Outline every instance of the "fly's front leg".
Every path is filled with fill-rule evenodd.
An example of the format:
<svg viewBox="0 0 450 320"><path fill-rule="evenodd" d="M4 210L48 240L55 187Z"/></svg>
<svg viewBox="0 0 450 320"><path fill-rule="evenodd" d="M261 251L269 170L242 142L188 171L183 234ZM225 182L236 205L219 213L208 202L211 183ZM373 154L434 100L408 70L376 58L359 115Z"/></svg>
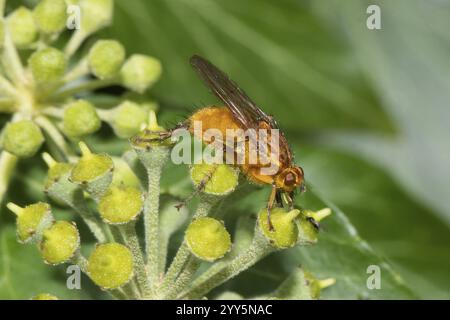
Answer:
<svg viewBox="0 0 450 320"><path fill-rule="evenodd" d="M275 201L277 190L275 185L272 185L272 189L270 194L267 206L267 220L269 228L269 231L274 231L274 229L270 216L271 211L273 207L273 205Z"/></svg>
<svg viewBox="0 0 450 320"><path fill-rule="evenodd" d="M139 136L135 138L137 142L143 142L147 143L152 142L158 142L163 141L170 138L173 134L175 130L183 128L187 128L187 124L184 122L182 122L178 124L173 128L163 131L154 131L147 129L144 130L144 134L147 135L155 135L158 137L152 138L147 138L139 137Z"/></svg>
<svg viewBox="0 0 450 320"><path fill-rule="evenodd" d="M294 209L294 192L290 192L286 194L287 201L288 203L288 207L290 211Z"/></svg>
<svg viewBox="0 0 450 320"><path fill-rule="evenodd" d="M275 201L278 207L279 206L281 209L283 206L283 201L281 192L277 190L275 198Z"/></svg>

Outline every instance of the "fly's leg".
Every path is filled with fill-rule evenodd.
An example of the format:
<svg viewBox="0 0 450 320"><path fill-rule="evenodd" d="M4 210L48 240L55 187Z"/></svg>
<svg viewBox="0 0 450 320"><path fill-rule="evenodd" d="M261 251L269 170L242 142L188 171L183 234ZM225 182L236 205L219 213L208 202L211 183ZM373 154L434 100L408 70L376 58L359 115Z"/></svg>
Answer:
<svg viewBox="0 0 450 320"><path fill-rule="evenodd" d="M217 165L215 165L203 178L198 185L194 191L183 201L175 206L179 211L183 206L186 206L189 201L202 191L205 189L207 183L211 180L212 176L216 170L217 169Z"/></svg>
<svg viewBox="0 0 450 320"><path fill-rule="evenodd" d="M188 127L186 122L182 122L178 124L173 128L163 131L154 131L146 129L144 130L144 134L147 135L157 135L157 137L153 138L151 138L135 137L136 142L145 142L143 143L158 142L163 141L171 137L175 130L183 128L187 129Z"/></svg>
<svg viewBox="0 0 450 320"><path fill-rule="evenodd" d="M278 206L282 208L283 206L283 202L282 195L280 191L277 191L275 197L275 201Z"/></svg>
<svg viewBox="0 0 450 320"><path fill-rule="evenodd" d="M287 201L288 203L288 207L290 211L294 209L294 193L292 192L290 192L286 194Z"/></svg>
<svg viewBox="0 0 450 320"><path fill-rule="evenodd" d="M270 217L270 213L273 207L273 205L275 201L277 190L275 185L272 185L272 190L270 194L267 206L267 220L269 228L269 231L273 232L275 230Z"/></svg>

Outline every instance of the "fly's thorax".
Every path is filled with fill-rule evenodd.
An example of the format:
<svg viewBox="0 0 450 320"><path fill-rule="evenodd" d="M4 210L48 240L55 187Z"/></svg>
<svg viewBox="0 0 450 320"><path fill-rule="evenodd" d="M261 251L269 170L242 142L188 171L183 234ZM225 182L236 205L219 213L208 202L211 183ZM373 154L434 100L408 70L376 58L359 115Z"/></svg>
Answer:
<svg viewBox="0 0 450 320"><path fill-rule="evenodd" d="M200 139L206 143L212 142L211 134L211 130L217 131L222 135L223 139L222 141L225 141L227 128L233 130L240 129L240 127L227 107L210 106L201 109L194 113L189 119L189 131L196 137Z"/></svg>

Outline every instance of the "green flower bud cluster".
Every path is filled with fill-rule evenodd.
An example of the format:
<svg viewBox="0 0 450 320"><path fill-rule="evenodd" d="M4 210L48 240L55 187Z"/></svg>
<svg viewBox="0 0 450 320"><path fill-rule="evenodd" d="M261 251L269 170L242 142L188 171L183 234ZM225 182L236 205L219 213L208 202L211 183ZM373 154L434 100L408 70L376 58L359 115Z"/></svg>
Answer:
<svg viewBox="0 0 450 320"><path fill-rule="evenodd" d="M19 7L7 17L6 23L10 33L13 42L18 48L22 48L26 47L36 41L38 35L38 31L34 20L32 11L24 7Z"/></svg>
<svg viewBox="0 0 450 320"><path fill-rule="evenodd" d="M2 145L5 150L18 157L25 158L32 157L41 147L44 141L44 136L39 126L30 120L22 120L15 122L11 122L7 124L2 135Z"/></svg>
<svg viewBox="0 0 450 320"><path fill-rule="evenodd" d="M272 293L269 295L269 299L277 299L300 300L304 300L319 299L322 290L332 285L337 281L333 278L330 278L321 280L317 279L312 273L299 267L293 271L289 277Z"/></svg>
<svg viewBox="0 0 450 320"><path fill-rule="evenodd" d="M47 263L54 264L64 263L73 257L80 244L80 239L77 227L74 223L63 221L57 221L49 228L44 231L41 243L39 245L42 256Z"/></svg>
<svg viewBox="0 0 450 320"><path fill-rule="evenodd" d="M67 6L65 0L42 0L35 8L33 13L35 22L38 29L42 32L48 34L61 32L64 28L66 24L67 18Z"/></svg>
<svg viewBox="0 0 450 320"><path fill-rule="evenodd" d="M107 289L113 289L118 288L126 284L133 276L133 256L130 250L125 246L118 243L109 243L107 244L102 244L97 246L91 254L88 261L88 274L95 283L102 288Z"/></svg>
<svg viewBox="0 0 450 320"><path fill-rule="evenodd" d="M99 201L98 210L100 215L105 222L111 224L123 224L131 221L136 220L143 208L143 195L138 188L122 186L111 186Z"/></svg>
<svg viewBox="0 0 450 320"><path fill-rule="evenodd" d="M141 93L143 92L157 81L161 75L162 71L162 67L160 61L152 57L136 54L130 57L125 63L120 71L120 75L124 86L136 92Z"/></svg>
<svg viewBox="0 0 450 320"><path fill-rule="evenodd" d="M112 19L113 13L113 0L80 0L81 12L81 30L86 30L83 32L91 33L96 31L110 24Z"/></svg>
<svg viewBox="0 0 450 320"><path fill-rule="evenodd" d="M31 301L32 300L59 300L56 296L46 293L42 293L32 297Z"/></svg>
<svg viewBox="0 0 450 320"><path fill-rule="evenodd" d="M272 246L278 249L288 248L298 244L304 245L317 243L317 240L319 231L318 224L322 219L331 214L331 210L326 208L316 212L309 210L300 210L296 209L289 211L279 207L271 209L270 214L270 220L274 229L270 228L267 208L262 210L261 210L258 216L258 222L259 228L263 235L268 239Z"/></svg>
<svg viewBox="0 0 450 320"><path fill-rule="evenodd" d="M91 49L89 53L88 60L90 69L93 74L100 79L104 79L113 78L119 71L125 59L125 50L123 46L118 41L112 40L99 40Z"/></svg>
<svg viewBox="0 0 450 320"><path fill-rule="evenodd" d="M154 108L152 100L144 99L142 94L158 80L162 71L161 63L155 58L149 56L137 54L127 57L125 48L119 41L112 39L100 39L94 42L89 49L77 53L87 38L112 22L114 4L114 0L41 0L33 7L20 6L8 14L0 23L0 46L2 50L0 62L0 95L4 98L0 107L0 112L11 114L11 119L4 127L0 135L1 157L7 160L1 163L8 169L2 178L7 185L19 158L33 158L46 141L53 156L74 160L75 152L71 146L71 142L76 142L99 131L103 121L108 123L119 138L129 138L139 132L149 119L149 111ZM114 85L119 85L129 90L121 97L110 95L107 103L98 99L95 90ZM68 42L61 35L68 29L72 29ZM80 22L77 28L72 28L72 22ZM4 196L6 191L0 190L0 201ZM76 11L72 13L75 5L79 10L79 19ZM137 95L132 98L131 91ZM80 99L80 94L87 99Z"/></svg>
<svg viewBox="0 0 450 320"><path fill-rule="evenodd" d="M89 102L81 99L76 101L68 103L64 108L64 112L63 121L62 127L64 132L68 137L75 138L80 138L91 134L97 131L101 126L101 120L96 111L95 107Z"/></svg>
<svg viewBox="0 0 450 320"><path fill-rule="evenodd" d="M17 216L17 235L19 242L26 243L37 243L44 261L49 264L60 264L68 261L74 256L80 245L80 238L76 224L65 221L55 221L51 211L50 205L46 203L40 202L22 208L12 203L8 203L7 207Z"/></svg>
<svg viewBox="0 0 450 320"><path fill-rule="evenodd" d="M119 105L113 110L111 119L110 123L117 136L123 138L129 138L135 135L140 132L141 128L145 125L148 119L149 115L148 109L134 102L126 100Z"/></svg>
<svg viewBox="0 0 450 320"><path fill-rule="evenodd" d="M61 79L65 72L67 67L67 61L64 53L57 49L52 47L48 47L37 51L32 54L29 60L29 64L34 80L39 84L50 84L55 82Z"/></svg>
<svg viewBox="0 0 450 320"><path fill-rule="evenodd" d="M223 222L209 217L201 217L203 218L196 219L189 225L186 231L185 238L187 244L191 252L200 259L212 262L225 256L225 254L231 250L231 239L230 235L226 229Z"/></svg>
<svg viewBox="0 0 450 320"><path fill-rule="evenodd" d="M52 199L66 205L83 220L98 242L86 258L82 255L78 228L73 223L54 219L49 205L41 202L21 208L11 202L7 207L17 215L17 235L20 242L37 244L44 261L49 264L75 263L96 285L110 293L114 298L139 299L198 299L204 297L208 292L244 271L272 252L300 245L310 245L317 242L319 233L319 222L332 213L328 208L317 211L302 209L287 210L279 207L272 208L270 212L266 209L260 211L256 220L248 216L240 218L233 237L228 230L231 220L220 215L221 206L228 201L228 197L239 196L236 191L239 181L239 169L223 164L210 164L204 163L192 165L189 172L194 191L184 202L185 206L175 205L176 201L167 191L161 189L161 180L164 174L163 168L168 159L171 144L164 141L139 140L135 137L131 142L131 149L125 152L122 159L91 151L82 140L78 143L82 155L69 163L55 161L47 152L42 155L49 167L45 185L47 193ZM265 296L283 299L296 298L317 299L322 289L334 283L334 279L318 280L311 273L301 270L294 273L274 292ZM136 137L158 136L155 131L164 130L158 125L154 111L149 111L149 124ZM182 241L167 269L166 265L171 237L177 235ZM83 108L90 103L76 101L66 108ZM207 270L196 277L201 266L210 266ZM194 197L198 199L193 205L187 201ZM42 300L52 296L41 295ZM291 282L295 284L299 288L292 288ZM194 207L192 215L187 214Z"/></svg>
<svg viewBox="0 0 450 320"><path fill-rule="evenodd" d="M239 171L232 167L224 164L215 165L215 164L200 163L202 164L196 164L191 167L190 175L193 182L196 187L200 187L205 193L213 195L226 195L234 191L238 183Z"/></svg>

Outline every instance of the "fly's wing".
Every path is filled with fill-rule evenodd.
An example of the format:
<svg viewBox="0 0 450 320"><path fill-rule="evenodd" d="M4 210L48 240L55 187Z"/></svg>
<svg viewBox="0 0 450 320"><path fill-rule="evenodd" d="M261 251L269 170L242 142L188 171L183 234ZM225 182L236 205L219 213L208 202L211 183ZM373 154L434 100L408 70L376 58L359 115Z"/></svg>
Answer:
<svg viewBox="0 0 450 320"><path fill-rule="evenodd" d="M263 127L268 127L276 130L278 127L274 119L265 113L247 96L245 92L236 85L227 75L205 59L197 55L191 57L190 62L201 78L217 97L223 101L232 113L236 120L245 128L260 129L262 123L266 123ZM279 161L284 165L288 165L292 162L292 157L290 149L284 135L280 131L279 148L269 148L273 150L278 149ZM259 146L262 153L271 152L263 146Z"/></svg>
<svg viewBox="0 0 450 320"><path fill-rule="evenodd" d="M246 94L246 93L237 86L227 75L205 59L197 55L193 55L190 60L190 63L200 76L204 82L218 98L222 100L230 110L238 122L245 128L249 128L258 129L261 121L267 122L272 128L276 128L276 124L273 118L264 113Z"/></svg>

